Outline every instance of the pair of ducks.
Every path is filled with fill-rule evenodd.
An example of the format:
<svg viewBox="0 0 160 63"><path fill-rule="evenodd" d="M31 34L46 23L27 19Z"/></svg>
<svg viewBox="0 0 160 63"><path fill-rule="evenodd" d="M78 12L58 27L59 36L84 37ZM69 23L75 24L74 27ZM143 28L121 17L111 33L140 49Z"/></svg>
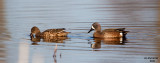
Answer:
<svg viewBox="0 0 160 63"><path fill-rule="evenodd" d="M126 29L124 28L110 29L106 29L102 31L101 30L101 25L97 22L96 22L92 24L91 28L88 33L89 33L94 30L95 30L94 35L93 33L93 37L98 38L121 38L125 37L125 35L129 32L124 30ZM43 38L52 37L66 37L68 33L71 33L69 32L64 31L65 29L64 28L58 29L50 29L43 31L45 32L40 32L39 28L35 26L33 27L32 27L30 36L35 38L36 37L45 37Z"/></svg>

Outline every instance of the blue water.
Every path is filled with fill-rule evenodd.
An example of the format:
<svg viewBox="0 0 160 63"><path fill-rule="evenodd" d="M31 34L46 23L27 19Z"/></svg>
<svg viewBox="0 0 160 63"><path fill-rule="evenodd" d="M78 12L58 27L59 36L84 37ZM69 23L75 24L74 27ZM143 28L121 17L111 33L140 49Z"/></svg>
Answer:
<svg viewBox="0 0 160 63"><path fill-rule="evenodd" d="M1 49L2 51L0 54L5 56L0 57L0 62L9 63L150 63L150 59L143 59L146 57L160 57L159 46L160 29L158 17L158 0L100 0L83 0L85 1L79 0L40 0L4 0L3 3L4 7L0 11L4 11L0 15L3 14L3 21L0 27L4 28L0 37L4 38L3 34L8 36L5 36L6 39L1 39L0 51ZM127 34L127 40L123 44L117 43L110 43L101 41L97 42L93 37L92 39L93 32L87 34L93 22L100 22L102 29L111 28L121 28L125 27L127 31L131 31ZM53 28L66 28L66 31L71 32L68 36L68 38L59 42L46 42L42 40L39 42L34 42L30 40L30 30L33 26L37 26L42 31ZM58 46L57 53L57 57L53 59L54 50L56 43ZM160 59L151 59L156 61L153 63L158 63ZM95 45L95 47L91 46Z"/></svg>

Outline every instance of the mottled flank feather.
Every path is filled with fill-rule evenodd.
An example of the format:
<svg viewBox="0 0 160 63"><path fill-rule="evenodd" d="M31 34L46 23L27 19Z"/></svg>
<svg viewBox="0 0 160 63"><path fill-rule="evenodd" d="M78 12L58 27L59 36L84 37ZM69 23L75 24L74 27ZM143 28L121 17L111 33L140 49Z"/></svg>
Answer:
<svg viewBox="0 0 160 63"><path fill-rule="evenodd" d="M105 38L114 37L122 37L126 35L129 31L125 31L125 28L118 28L116 29L106 29L102 31L102 33ZM121 36L121 34L122 34L122 35Z"/></svg>
<svg viewBox="0 0 160 63"><path fill-rule="evenodd" d="M107 38L114 37L112 38L117 37L121 37L120 34L120 32L116 31L104 31L106 32L101 32L103 33L103 37Z"/></svg>
<svg viewBox="0 0 160 63"><path fill-rule="evenodd" d="M50 37L54 37L56 36L59 37L57 36L61 37L68 36L66 35L70 32L65 32L64 30L66 29L62 28L60 29L50 29L44 31L44 33L43 31L41 35L47 37L47 36Z"/></svg>

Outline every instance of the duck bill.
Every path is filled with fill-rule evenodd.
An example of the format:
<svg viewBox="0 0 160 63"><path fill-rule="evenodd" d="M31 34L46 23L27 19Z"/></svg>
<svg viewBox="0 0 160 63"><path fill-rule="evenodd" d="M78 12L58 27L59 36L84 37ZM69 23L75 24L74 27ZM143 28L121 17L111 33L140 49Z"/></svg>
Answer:
<svg viewBox="0 0 160 63"><path fill-rule="evenodd" d="M87 32L89 33L95 29L93 29L92 28Z"/></svg>

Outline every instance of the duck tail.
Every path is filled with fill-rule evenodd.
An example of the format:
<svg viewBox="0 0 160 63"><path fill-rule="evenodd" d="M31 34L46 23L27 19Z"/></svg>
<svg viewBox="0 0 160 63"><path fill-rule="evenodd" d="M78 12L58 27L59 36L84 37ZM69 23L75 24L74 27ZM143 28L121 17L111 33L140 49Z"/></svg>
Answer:
<svg viewBox="0 0 160 63"><path fill-rule="evenodd" d="M125 31L123 32L125 36L128 32L131 32L129 31Z"/></svg>

